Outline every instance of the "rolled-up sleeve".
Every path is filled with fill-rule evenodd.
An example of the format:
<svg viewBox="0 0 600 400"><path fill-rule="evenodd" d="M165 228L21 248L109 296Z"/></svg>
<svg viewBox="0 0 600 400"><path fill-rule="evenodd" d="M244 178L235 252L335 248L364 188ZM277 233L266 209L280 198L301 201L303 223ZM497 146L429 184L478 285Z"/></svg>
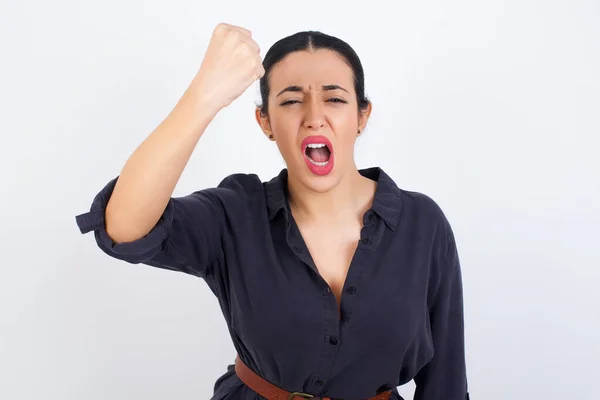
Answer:
<svg viewBox="0 0 600 400"><path fill-rule="evenodd" d="M76 216L77 225L83 234L93 231L98 247L110 256L134 264L140 263L157 267L186 273L205 278L211 265L222 256L221 244L223 235L228 234L227 228L232 222L228 220L242 214L245 203L244 189L233 178L225 179L218 187L201 190L182 197L171 197L160 219L148 234L134 241L115 244L107 232L105 222L105 209L119 177L115 177L95 197L89 211Z"/></svg>
<svg viewBox="0 0 600 400"><path fill-rule="evenodd" d="M465 354L463 296L463 289L460 262L454 234L447 219L442 215L441 226L436 234L438 239L434 254L433 272L434 282L429 314L430 318L431 334L434 346L434 355L432 360L418 372L414 380L416 385L414 400L469 400Z"/></svg>

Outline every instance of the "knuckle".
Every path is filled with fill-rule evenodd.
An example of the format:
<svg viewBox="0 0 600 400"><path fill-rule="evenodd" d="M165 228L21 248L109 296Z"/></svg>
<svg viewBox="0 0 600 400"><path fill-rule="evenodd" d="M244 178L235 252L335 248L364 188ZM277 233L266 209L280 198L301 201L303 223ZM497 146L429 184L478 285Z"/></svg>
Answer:
<svg viewBox="0 0 600 400"><path fill-rule="evenodd" d="M225 30L225 34L230 37L235 37L237 36L237 32L234 29L228 28Z"/></svg>
<svg viewBox="0 0 600 400"><path fill-rule="evenodd" d="M220 23L215 27L214 31L220 33L222 33L227 31L230 29L228 24L224 23Z"/></svg>
<svg viewBox="0 0 600 400"><path fill-rule="evenodd" d="M246 56L249 54L250 54L250 50L246 43L245 43L241 40L236 43L236 49L242 54Z"/></svg>
<svg viewBox="0 0 600 400"><path fill-rule="evenodd" d="M228 33L229 37L233 40L237 42L239 43L237 44L243 44L243 40L241 32L235 29L231 29Z"/></svg>

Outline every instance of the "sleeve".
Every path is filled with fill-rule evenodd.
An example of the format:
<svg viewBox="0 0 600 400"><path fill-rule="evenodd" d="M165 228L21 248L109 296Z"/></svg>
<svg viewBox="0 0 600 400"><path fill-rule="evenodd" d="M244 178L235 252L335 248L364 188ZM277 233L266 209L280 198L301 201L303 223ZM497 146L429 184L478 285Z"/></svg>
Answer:
<svg viewBox="0 0 600 400"><path fill-rule="evenodd" d="M160 219L150 232L142 238L130 242L114 243L106 231L105 222L105 209L119 177L114 178L96 195L88 212L76 216L76 222L82 234L93 231L98 247L110 256L134 264L144 264L165 269L187 273L204 279L213 263L222 257L222 238L230 231L229 227L236 226L247 212L248 197L246 189L241 181L232 176L223 180L218 187L201 190L182 197L171 197Z"/></svg>
<svg viewBox="0 0 600 400"><path fill-rule="evenodd" d="M414 379L416 385L414 400L469 400L469 396L466 370L464 328L463 291L460 261L454 235L447 219L442 215L442 225L436 234L437 238L437 244L434 251L434 260L433 265L435 282L429 310L431 332L434 348L434 355L431 361L418 372Z"/></svg>

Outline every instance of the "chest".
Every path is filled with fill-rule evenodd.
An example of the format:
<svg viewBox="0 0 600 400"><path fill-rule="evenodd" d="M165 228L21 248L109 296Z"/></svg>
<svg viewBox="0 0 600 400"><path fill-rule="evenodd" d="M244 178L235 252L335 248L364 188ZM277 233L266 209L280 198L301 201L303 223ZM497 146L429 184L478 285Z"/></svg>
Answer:
<svg viewBox="0 0 600 400"><path fill-rule="evenodd" d="M310 255L321 277L327 282L337 301L339 313L342 294L344 287L353 258L357 248L361 228L359 224L341 227L308 226L299 224L299 228Z"/></svg>
<svg viewBox="0 0 600 400"><path fill-rule="evenodd" d="M408 234L400 237L380 220L363 225L359 223L336 227L298 223L287 226L282 217L279 225L274 223L263 231L260 225L248 224L242 227L233 239L231 255L227 260L227 268L216 269L212 278L215 283L215 293L221 296L223 308L231 323L232 332L244 343L245 347L254 349L256 354L289 354L291 348L304 349L293 357L308 358L307 349L316 349L313 355L334 354L342 339L345 349L376 349L377 353L394 353L401 346L409 346L411 339L421 327L426 310L429 246L418 235ZM308 361L315 366L319 360L314 358ZM227 275L219 275L219 271L225 271Z"/></svg>

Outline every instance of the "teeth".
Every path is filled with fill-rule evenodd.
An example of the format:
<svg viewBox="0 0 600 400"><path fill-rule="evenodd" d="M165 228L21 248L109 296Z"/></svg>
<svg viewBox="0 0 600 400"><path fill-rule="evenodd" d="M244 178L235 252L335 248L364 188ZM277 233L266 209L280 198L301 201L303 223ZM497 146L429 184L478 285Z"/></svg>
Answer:
<svg viewBox="0 0 600 400"><path fill-rule="evenodd" d="M308 144L307 147L312 148L321 148L326 146L325 144L319 143L315 143L311 144Z"/></svg>
<svg viewBox="0 0 600 400"><path fill-rule="evenodd" d="M315 165L320 166L326 166L329 162L330 161L321 162L317 162L313 160L309 157L307 157L309 161Z"/></svg>

